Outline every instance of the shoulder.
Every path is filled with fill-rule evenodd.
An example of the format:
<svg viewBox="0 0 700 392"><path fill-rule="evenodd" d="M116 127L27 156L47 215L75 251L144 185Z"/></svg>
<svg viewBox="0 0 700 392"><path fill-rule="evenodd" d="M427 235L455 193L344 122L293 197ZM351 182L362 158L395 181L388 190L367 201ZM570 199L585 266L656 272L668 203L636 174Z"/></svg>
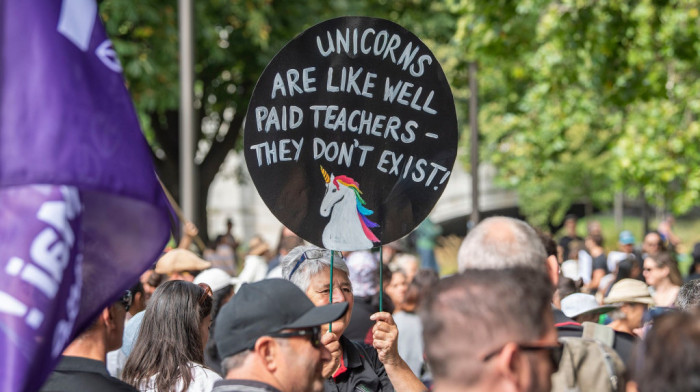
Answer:
<svg viewBox="0 0 700 392"><path fill-rule="evenodd" d="M136 389L130 385L116 378L112 377L111 378L108 382L111 388L110 390L119 391L137 391L137 389Z"/></svg>
<svg viewBox="0 0 700 392"><path fill-rule="evenodd" d="M194 363L190 363L192 378L193 376L193 381L190 386L190 390L192 390L192 383L202 387L207 391L210 391L216 381L222 380L222 378L219 374L212 370L203 366L203 365Z"/></svg>
<svg viewBox="0 0 700 392"><path fill-rule="evenodd" d="M137 391L132 386L120 380L109 375L105 367L104 363L86 358L63 356L45 384L42 388L43 391L60 391L79 390L84 389L88 390L125 391Z"/></svg>
<svg viewBox="0 0 700 392"><path fill-rule="evenodd" d="M138 391L134 387L116 378L109 376L104 376L93 373L73 372L75 373L57 374L52 374L42 388L41 391L60 391L85 390L118 391L131 392Z"/></svg>

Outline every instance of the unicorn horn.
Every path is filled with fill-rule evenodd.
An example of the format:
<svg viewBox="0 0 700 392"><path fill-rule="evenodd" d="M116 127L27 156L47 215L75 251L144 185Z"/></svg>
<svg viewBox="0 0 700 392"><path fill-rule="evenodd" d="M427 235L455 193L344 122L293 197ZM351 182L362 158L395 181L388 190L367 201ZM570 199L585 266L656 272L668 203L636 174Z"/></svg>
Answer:
<svg viewBox="0 0 700 392"><path fill-rule="evenodd" d="M326 183L328 183L330 182L330 178L328 174L325 169L321 166L320 167L321 171L324 179Z"/></svg>

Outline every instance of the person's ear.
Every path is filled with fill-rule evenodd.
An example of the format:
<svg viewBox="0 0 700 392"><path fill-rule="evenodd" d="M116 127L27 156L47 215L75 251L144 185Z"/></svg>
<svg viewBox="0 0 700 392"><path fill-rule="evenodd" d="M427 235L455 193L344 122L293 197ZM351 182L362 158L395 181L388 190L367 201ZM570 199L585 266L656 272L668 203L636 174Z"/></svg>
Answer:
<svg viewBox="0 0 700 392"><path fill-rule="evenodd" d="M263 336L256 341L254 350L259 359L264 365L269 372L275 372L278 367L276 359L279 350L279 346L277 342L272 338L267 336Z"/></svg>
<svg viewBox="0 0 700 392"><path fill-rule="evenodd" d="M549 277L554 287L556 288L558 284L559 278L559 272L560 268L557 257L553 255L551 255L546 258L547 272Z"/></svg>
<svg viewBox="0 0 700 392"><path fill-rule="evenodd" d="M98 319L100 323L106 326L108 326L112 317L110 307L105 307L100 313Z"/></svg>
<svg viewBox="0 0 700 392"><path fill-rule="evenodd" d="M116 319L117 315L113 308L113 307L117 305L112 305L107 307L102 311L101 318L108 331L114 330L116 327Z"/></svg>
<svg viewBox="0 0 700 392"><path fill-rule="evenodd" d="M495 360L497 369L501 376L508 386L507 390L523 391L530 382L530 374L527 364L528 362L518 347L516 343L511 342L506 344Z"/></svg>

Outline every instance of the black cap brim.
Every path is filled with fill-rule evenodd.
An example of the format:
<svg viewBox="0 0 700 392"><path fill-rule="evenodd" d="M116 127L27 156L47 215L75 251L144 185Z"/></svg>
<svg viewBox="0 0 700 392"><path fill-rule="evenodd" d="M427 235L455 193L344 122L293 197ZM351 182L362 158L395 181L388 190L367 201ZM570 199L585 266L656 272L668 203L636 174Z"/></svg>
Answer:
<svg viewBox="0 0 700 392"><path fill-rule="evenodd" d="M290 324L285 326L284 329L297 329L313 327L332 322L342 317L346 312L348 308L348 302L341 302L343 303L338 303L321 306L317 306L312 308L299 318Z"/></svg>

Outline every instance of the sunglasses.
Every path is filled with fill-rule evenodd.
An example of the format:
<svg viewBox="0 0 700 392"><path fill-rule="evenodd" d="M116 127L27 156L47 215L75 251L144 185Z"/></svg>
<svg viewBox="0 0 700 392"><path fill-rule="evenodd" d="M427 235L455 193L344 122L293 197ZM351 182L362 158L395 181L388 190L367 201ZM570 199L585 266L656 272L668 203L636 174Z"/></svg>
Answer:
<svg viewBox="0 0 700 392"><path fill-rule="evenodd" d="M203 289L203 291L198 300L199 305L202 306L204 303L207 297L211 297L213 296L213 292L211 288L208 284L204 283L199 283L198 286Z"/></svg>
<svg viewBox="0 0 700 392"><path fill-rule="evenodd" d="M525 351L539 351L544 350L548 351L548 357L551 363L552 368L553 372L557 372L559 367L560 362L563 354L563 344L551 345L542 345L522 343L517 344L518 349ZM505 345L498 349L491 352L484 356L482 360L484 362L486 362L493 358L501 352L505 347Z"/></svg>
<svg viewBox="0 0 700 392"><path fill-rule="evenodd" d="M308 260L329 258L330 259L332 251L325 249L311 249L303 252L301 257L296 263L294 267L290 273L288 279L290 279L304 261ZM343 258L342 254L339 252L335 252L334 258L344 259Z"/></svg>
<svg viewBox="0 0 700 392"><path fill-rule="evenodd" d="M266 335L275 338L283 338L300 337L309 336L310 342L313 348L320 348L321 344L320 337L320 327L319 326L287 332L284 332L273 334Z"/></svg>
<svg viewBox="0 0 700 392"><path fill-rule="evenodd" d="M124 310L128 312L133 302L133 296L131 291L129 290L125 290L124 294L119 298L119 303L126 309Z"/></svg>

